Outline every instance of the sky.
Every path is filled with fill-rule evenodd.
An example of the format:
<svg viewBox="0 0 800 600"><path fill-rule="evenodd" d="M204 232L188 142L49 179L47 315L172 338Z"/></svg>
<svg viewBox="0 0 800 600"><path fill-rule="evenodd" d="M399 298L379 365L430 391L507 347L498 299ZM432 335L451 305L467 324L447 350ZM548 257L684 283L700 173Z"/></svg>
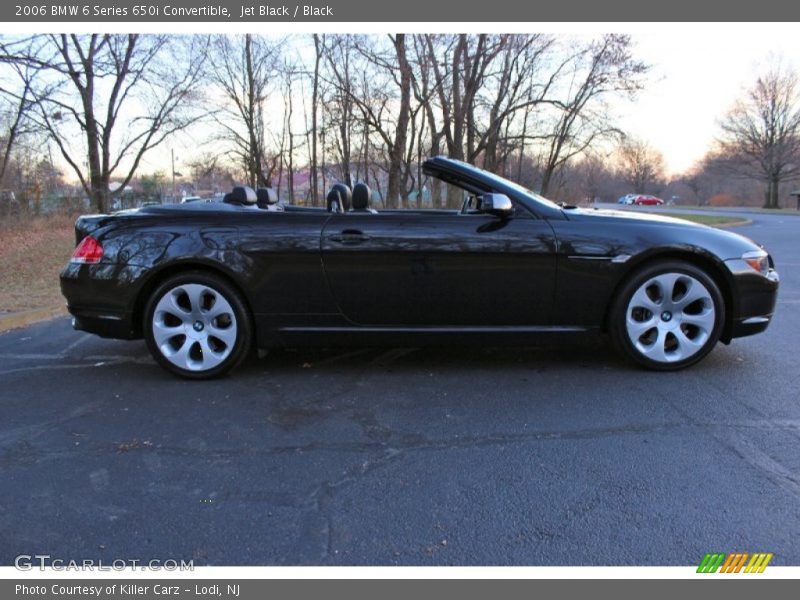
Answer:
<svg viewBox="0 0 800 600"><path fill-rule="evenodd" d="M636 56L653 66L647 88L635 102L623 107L624 115L619 119L623 129L648 142L664 154L670 175L682 173L705 155L719 131L719 120L774 58L780 57L785 65L800 70L800 35L784 25L766 24L751 24L744 28L711 24L704 28L669 27L664 30L633 34Z"/></svg>
<svg viewBox="0 0 800 600"><path fill-rule="evenodd" d="M664 154L669 176L684 172L706 154L719 130L718 121L772 59L779 56L785 65L800 70L800 35L794 23L480 23L351 23L350 32L379 34L400 31L413 33L481 31L519 33L541 32L584 36L609 32L630 33L635 44L634 55L652 66L645 89L634 102L622 101L615 107L622 130L649 143ZM191 159L192 155L212 148L198 148L201 139L185 138L171 147L165 144L145 157L140 172L169 171L170 149L178 156L176 169L181 171L183 161ZM138 24L142 32L199 33L216 32L243 33L252 29L252 25L222 26L217 24L187 25L185 32L174 24ZM287 33L342 32L340 24L286 24ZM128 32L129 24L109 23L107 29L111 32ZM72 31L94 31L94 24L69 24ZM44 30L62 31L62 24L53 24Z"/></svg>
<svg viewBox="0 0 800 600"><path fill-rule="evenodd" d="M779 57L785 65L800 69L800 36L794 23L684 24L679 23L623 24L515 24L482 24L482 30L519 33L537 31L568 35L600 34L607 32L631 33L635 46L635 56L652 66L645 89L634 102L620 101L615 110L623 130L649 143L664 154L668 175L678 175L686 171L706 154L719 131L719 120L773 58ZM352 24L357 32L379 33L403 30L408 32L473 31L476 24L362 24ZM157 151L147 160L145 168L162 160ZM184 149L176 149L182 156L191 153Z"/></svg>

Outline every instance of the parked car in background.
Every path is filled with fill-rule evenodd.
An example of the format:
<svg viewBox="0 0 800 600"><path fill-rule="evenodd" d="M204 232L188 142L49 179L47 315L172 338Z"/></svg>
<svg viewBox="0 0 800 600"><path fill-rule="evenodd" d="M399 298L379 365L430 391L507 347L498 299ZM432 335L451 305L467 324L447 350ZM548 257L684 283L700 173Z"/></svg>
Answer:
<svg viewBox="0 0 800 600"><path fill-rule="evenodd" d="M61 275L61 285L75 328L113 338L144 338L155 360L173 374L196 379L218 376L238 365L253 348L314 345L528 344L543 332L606 332L620 352L644 367L672 371L698 362L718 343L764 331L774 316L779 279L767 250L735 233L660 215L578 208L552 202L504 178L456 160L438 156L423 163L424 174L439 181L448 198L461 198L461 208L372 209L369 186L335 184L327 196L327 208L281 205L273 189L235 188L222 202L153 206L111 215L80 216L75 227L77 248Z"/></svg>
<svg viewBox="0 0 800 600"><path fill-rule="evenodd" d="M181 204L183 204L195 202L201 202L205 200L199 196L187 196L183 198L182 197Z"/></svg>
<svg viewBox="0 0 800 600"><path fill-rule="evenodd" d="M652 195L641 195L641 194L634 197L631 203L638 206L657 206L665 204L664 200Z"/></svg>
<svg viewBox="0 0 800 600"><path fill-rule="evenodd" d="M625 195L620 197L617 202L619 204L624 204L629 205L633 203L633 200L638 196L635 194L627 194Z"/></svg>

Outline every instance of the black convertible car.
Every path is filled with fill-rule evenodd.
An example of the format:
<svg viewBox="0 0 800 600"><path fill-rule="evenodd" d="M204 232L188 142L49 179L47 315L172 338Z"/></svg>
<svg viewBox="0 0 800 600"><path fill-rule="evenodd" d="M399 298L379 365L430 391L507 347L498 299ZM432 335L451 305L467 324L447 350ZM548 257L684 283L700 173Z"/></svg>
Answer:
<svg viewBox="0 0 800 600"><path fill-rule="evenodd" d="M775 307L778 281L771 256L757 244L736 234L672 218L557 205L501 177L449 158L436 157L423 164L439 195L462 204L460 211L431 208L377 210L370 208L371 191L363 184L333 186L327 198L327 209L280 205L272 189L235 188L222 202L149 207L107 215L82 216L76 223L76 250L61 276L61 287L77 329L124 340L144 337L155 360L171 372L190 378L216 377L236 366L252 348L307 345L424 345L437 343L524 344L539 332L605 331L620 352L647 368L670 371L696 363L720 341L761 332L768 326Z"/></svg>

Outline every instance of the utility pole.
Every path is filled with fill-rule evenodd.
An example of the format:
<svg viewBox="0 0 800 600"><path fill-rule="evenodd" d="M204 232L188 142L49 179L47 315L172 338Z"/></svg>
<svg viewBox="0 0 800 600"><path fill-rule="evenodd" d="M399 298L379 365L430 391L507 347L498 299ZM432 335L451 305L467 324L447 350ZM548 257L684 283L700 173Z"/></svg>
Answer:
<svg viewBox="0 0 800 600"><path fill-rule="evenodd" d="M172 174L172 186L171 199L171 203L176 203L175 182L176 173L175 170L175 158L174 149L171 149Z"/></svg>

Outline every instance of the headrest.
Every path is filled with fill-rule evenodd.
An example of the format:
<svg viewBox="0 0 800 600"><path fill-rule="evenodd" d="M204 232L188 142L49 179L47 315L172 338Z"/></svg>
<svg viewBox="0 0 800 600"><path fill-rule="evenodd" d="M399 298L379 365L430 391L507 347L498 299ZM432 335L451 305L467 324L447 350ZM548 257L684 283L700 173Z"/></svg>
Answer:
<svg viewBox="0 0 800 600"><path fill-rule="evenodd" d="M335 189L331 189L327 195L326 199L327 211L330 212L339 212L343 211L341 199L339 191Z"/></svg>
<svg viewBox="0 0 800 600"><path fill-rule="evenodd" d="M353 187L352 200L352 206L353 210L366 210L369 206L371 191L369 187L364 183L358 183Z"/></svg>
<svg viewBox="0 0 800 600"><path fill-rule="evenodd" d="M351 206L352 194L350 188L346 184L342 183L337 183L332 186L331 191L336 190L339 194L341 202L341 208L345 211L349 210Z"/></svg>
<svg viewBox="0 0 800 600"><path fill-rule="evenodd" d="M260 208L267 208L268 206L277 204L279 200L277 193L274 189L270 188L259 188L256 193L257 199L257 203Z"/></svg>
<svg viewBox="0 0 800 600"><path fill-rule="evenodd" d="M243 205L252 205L257 203L257 197L255 191L251 188L247 186L237 186L232 189L230 202Z"/></svg>

